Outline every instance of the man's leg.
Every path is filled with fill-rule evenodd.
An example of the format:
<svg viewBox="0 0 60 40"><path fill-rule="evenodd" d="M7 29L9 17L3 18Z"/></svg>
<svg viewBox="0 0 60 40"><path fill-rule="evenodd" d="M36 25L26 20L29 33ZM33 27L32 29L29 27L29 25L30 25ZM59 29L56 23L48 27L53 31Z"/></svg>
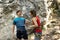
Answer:
<svg viewBox="0 0 60 40"><path fill-rule="evenodd" d="M21 40L22 38L22 34L18 29L17 31L17 35L16 33L17 39L17 40Z"/></svg>
<svg viewBox="0 0 60 40"><path fill-rule="evenodd" d="M28 36L27 32L23 32L23 38L24 40L28 40Z"/></svg>
<svg viewBox="0 0 60 40"><path fill-rule="evenodd" d="M29 39L25 39L23 40L27 40Z"/></svg>
<svg viewBox="0 0 60 40"><path fill-rule="evenodd" d="M16 38L18 39L16 40L22 40L20 39Z"/></svg>

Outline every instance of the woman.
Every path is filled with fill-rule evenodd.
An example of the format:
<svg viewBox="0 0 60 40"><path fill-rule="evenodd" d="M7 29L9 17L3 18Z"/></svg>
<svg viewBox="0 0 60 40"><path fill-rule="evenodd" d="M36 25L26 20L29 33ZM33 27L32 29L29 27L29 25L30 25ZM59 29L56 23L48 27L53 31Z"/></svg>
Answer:
<svg viewBox="0 0 60 40"><path fill-rule="evenodd" d="M31 18L32 16L32 21L33 23L32 28L34 28L35 39L33 40L41 40L42 30L40 26L41 24L40 25L40 20L38 16L36 16L36 11L35 10L31 10L30 12Z"/></svg>

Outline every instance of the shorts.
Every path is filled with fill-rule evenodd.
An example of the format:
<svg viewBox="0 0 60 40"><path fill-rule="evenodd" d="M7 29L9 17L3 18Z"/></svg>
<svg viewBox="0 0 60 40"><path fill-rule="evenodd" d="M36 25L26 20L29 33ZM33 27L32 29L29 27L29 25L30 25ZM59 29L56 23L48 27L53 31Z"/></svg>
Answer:
<svg viewBox="0 0 60 40"><path fill-rule="evenodd" d="M25 39L28 39L28 36L27 31L21 31L17 30L17 34L16 35L18 39L23 39L21 38Z"/></svg>
<svg viewBox="0 0 60 40"><path fill-rule="evenodd" d="M42 32L38 33L35 33L35 39L33 40L41 40Z"/></svg>

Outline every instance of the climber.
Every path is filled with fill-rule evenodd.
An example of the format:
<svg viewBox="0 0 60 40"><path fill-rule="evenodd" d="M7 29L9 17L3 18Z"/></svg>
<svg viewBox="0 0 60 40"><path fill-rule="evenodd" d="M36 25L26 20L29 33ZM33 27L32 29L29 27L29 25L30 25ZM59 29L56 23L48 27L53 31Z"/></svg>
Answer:
<svg viewBox="0 0 60 40"><path fill-rule="evenodd" d="M14 36L14 29L16 25L17 31L16 35L17 39L17 40L21 40L23 37L24 40L28 40L28 36L27 32L25 28L25 24L26 22L25 18L21 17L22 13L21 9L20 11L19 9L16 13L18 17L13 20L13 24L12 28L13 38Z"/></svg>
<svg viewBox="0 0 60 40"><path fill-rule="evenodd" d="M30 26L33 28L34 28L35 39L33 40L41 40L42 31L41 26L40 20L38 16L36 15L36 11L34 10L32 10L31 9L30 14L32 18L33 25Z"/></svg>

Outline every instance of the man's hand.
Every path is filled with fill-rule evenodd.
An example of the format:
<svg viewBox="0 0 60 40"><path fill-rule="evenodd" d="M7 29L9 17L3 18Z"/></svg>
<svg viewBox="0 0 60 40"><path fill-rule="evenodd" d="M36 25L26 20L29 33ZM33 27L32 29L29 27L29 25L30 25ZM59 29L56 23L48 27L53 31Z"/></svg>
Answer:
<svg viewBox="0 0 60 40"><path fill-rule="evenodd" d="M14 39L14 33L12 33L12 39Z"/></svg>

